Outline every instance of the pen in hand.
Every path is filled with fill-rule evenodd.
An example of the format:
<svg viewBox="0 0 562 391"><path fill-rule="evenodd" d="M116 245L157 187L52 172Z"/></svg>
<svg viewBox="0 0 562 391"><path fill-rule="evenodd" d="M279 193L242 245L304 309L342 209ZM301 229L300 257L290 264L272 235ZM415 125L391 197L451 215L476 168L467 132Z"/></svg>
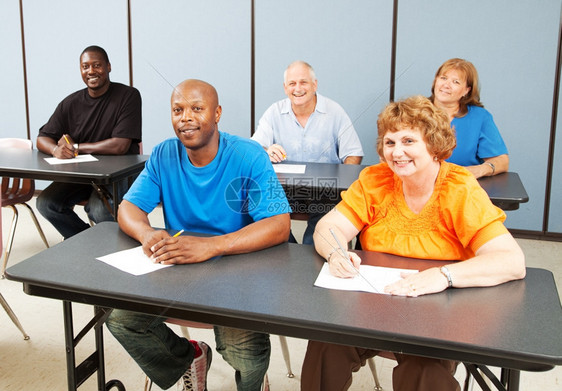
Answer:
<svg viewBox="0 0 562 391"><path fill-rule="evenodd" d="M156 245L153 245L150 249L152 253L153 254L149 257L156 263L160 263L159 262L154 256L155 249ZM184 231L183 229L173 235L172 238L176 238L180 236Z"/></svg>
<svg viewBox="0 0 562 391"><path fill-rule="evenodd" d="M353 263L346 249L341 243L332 228L328 228L331 234L335 240L344 257L355 270L359 276L365 280L374 291L376 293L380 293L369 280L368 280L361 274L359 270Z"/></svg>
<svg viewBox="0 0 562 391"><path fill-rule="evenodd" d="M65 133L63 136L67 144L72 146L72 145L69 141ZM76 157L78 154L76 150L74 150L74 156Z"/></svg>

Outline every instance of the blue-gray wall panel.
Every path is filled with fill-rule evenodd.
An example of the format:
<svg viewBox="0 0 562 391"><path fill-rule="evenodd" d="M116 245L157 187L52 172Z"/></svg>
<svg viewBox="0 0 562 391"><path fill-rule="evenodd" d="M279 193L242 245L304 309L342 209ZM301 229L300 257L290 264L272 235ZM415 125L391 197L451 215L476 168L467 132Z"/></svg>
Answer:
<svg viewBox="0 0 562 391"><path fill-rule="evenodd" d="M560 0L546 0L538 4L531 0L514 2L506 0L461 2L399 0L396 98L414 94L428 95L435 69L449 57L464 57L475 63L481 76L483 102L494 116L510 150L511 170L520 174L531 200L517 211L508 212L507 227L528 230L542 230L547 157L560 9ZM256 4L256 95L255 122L271 103L284 97L281 75L287 64L296 59L306 60L315 67L319 80L319 92L339 102L353 119L366 153L365 164L378 162L374 149L377 115L388 100L389 92L392 15L392 2L361 0L346 2L257 0ZM133 82L143 96L143 125L145 153L150 153L153 145L174 134L170 124L169 98L173 86L185 78L200 78L217 86L223 110L220 129L246 137L250 136L251 52L251 0L213 0L201 3L190 0L170 0L163 2L131 0L132 18ZM112 66L111 80L129 84L127 0L99 0L94 7L104 13L90 13L92 3L81 0L59 0L52 2L24 0L24 16L29 93L31 139L35 141L38 130L47 120L60 100L75 90L85 88L78 69L78 57L84 47L96 43L108 50ZM0 39L3 60L0 66L0 93L2 98L0 137L26 137L24 89L18 1L0 2ZM561 139L562 117L559 113L557 126L558 132L551 201L549 232L562 232L562 143Z"/></svg>
<svg viewBox="0 0 562 391"><path fill-rule="evenodd" d="M4 1L0 3L0 44L2 61L0 61L0 117L2 120L0 123L0 137L10 137L27 138L27 133L25 111L24 81L20 23L19 4L15 1Z"/></svg>
<svg viewBox="0 0 562 391"><path fill-rule="evenodd" d="M309 62L314 67L318 80L318 92L338 102L346 111L352 120L361 140L365 154L364 164L372 164L378 162L374 147L376 136L376 116L388 101L389 91L392 17L392 2L379 0L326 2L321 0L306 1L292 0L281 1L271 0L256 1L256 126L264 111L274 102L285 97L283 89L283 73L288 64L299 59Z"/></svg>
<svg viewBox="0 0 562 391"><path fill-rule="evenodd" d="M562 233L562 99L560 99L558 103L557 126L557 130L558 130L555 142L555 152L554 156L552 188L549 207L550 207L548 230L551 232Z"/></svg>
<svg viewBox="0 0 562 391"><path fill-rule="evenodd" d="M62 0L46 2L39 0L26 0L24 4L24 17L30 108L31 139L35 140L39 129L49 118L60 101L72 92L86 87L81 78L79 66L79 56L83 49L90 45L99 45L107 51L112 67L109 79L125 84L129 82L127 38L127 14L126 1L100 0L95 3L82 0Z"/></svg>
<svg viewBox="0 0 562 391"><path fill-rule="evenodd" d="M202 79L214 85L218 92L223 111L219 129L226 132L246 137L250 137L250 82L251 24L250 1L243 0L223 1L173 1L159 2L144 0L134 0L132 4L133 50L134 55L133 64L134 85L140 90L143 97L143 144L145 153L149 153L156 144L174 135L170 119L170 98L173 88L180 82L189 78Z"/></svg>
<svg viewBox="0 0 562 391"><path fill-rule="evenodd" d="M452 2L444 0L421 2L410 0L401 0L399 4L397 74L403 73L396 83L396 98L414 94L429 95L434 73L440 64L451 57L460 57L470 60L478 69L481 80L481 98L486 107L492 114L507 144L510 154L510 170L518 172L529 194L530 200L517 211L508 212L507 227L531 230L541 230L544 205L548 140L551 112L557 37L560 12L560 0L542 1L539 7L535 1L529 0L515 2L506 0L491 2L483 0L468 2Z"/></svg>
<svg viewBox="0 0 562 391"><path fill-rule="evenodd" d="M110 80L125 84L129 83L127 36L127 12L126 1L100 0L94 3L83 0L60 0L47 2L39 0L25 0L24 5L24 21L28 78L28 89L31 139L35 143L39 128L47 122L59 102L71 93L86 87L80 75L79 60L80 54L85 47L92 45L102 46L107 52L112 66ZM47 183L39 180L35 186L40 189L45 187Z"/></svg>

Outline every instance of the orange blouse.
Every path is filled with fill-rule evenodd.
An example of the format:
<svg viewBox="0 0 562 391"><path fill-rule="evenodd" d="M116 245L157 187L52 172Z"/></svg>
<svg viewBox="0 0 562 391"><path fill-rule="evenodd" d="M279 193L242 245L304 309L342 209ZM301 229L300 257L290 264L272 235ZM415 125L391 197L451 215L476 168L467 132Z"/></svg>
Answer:
<svg viewBox="0 0 562 391"><path fill-rule="evenodd" d="M442 260L465 260L471 258L482 245L492 239L508 232L503 223L506 217L504 212L492 204L487 194L480 186L472 174L464 168L447 162L442 162L432 195L419 214L412 212L407 205L402 191L402 182L384 162L364 169L358 178L347 191L342 192L342 201L335 207L361 231L360 240L363 249L394 254L407 257Z"/></svg>

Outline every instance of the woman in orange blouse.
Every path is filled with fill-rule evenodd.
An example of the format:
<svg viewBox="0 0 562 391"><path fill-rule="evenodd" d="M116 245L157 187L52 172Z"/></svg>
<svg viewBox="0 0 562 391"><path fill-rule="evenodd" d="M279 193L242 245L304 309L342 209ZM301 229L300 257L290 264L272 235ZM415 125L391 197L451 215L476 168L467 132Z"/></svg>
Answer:
<svg viewBox="0 0 562 391"><path fill-rule="evenodd" d="M418 258L450 260L451 264L441 268L431 268L418 273L403 275L403 279L386 287L386 293L413 297L442 291L450 287L492 286L525 277L525 260L521 249L503 224L506 214L491 203L487 195L470 172L462 167L445 162L457 144L446 113L435 107L426 97L417 96L389 104L379 115L377 147L382 163L363 169L359 178L342 196L342 201L318 223L314 236L315 249L328 261L331 273L337 277L348 278L356 274L361 261L357 254L349 253L354 267L336 250L339 246L330 232L331 228L341 243L349 242L359 233L362 249ZM300 389L308 391L336 391L347 390L351 384L352 371L357 371L367 359L376 355L377 351L310 341L303 365ZM393 373L393 390L405 391L422 390L440 391L460 390L459 384L454 378L457 362L405 355L395 354L398 364Z"/></svg>

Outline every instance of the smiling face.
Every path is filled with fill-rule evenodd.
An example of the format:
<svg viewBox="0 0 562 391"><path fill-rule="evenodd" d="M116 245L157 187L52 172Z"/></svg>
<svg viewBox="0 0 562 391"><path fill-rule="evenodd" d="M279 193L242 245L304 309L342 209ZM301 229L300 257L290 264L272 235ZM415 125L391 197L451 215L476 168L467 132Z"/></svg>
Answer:
<svg viewBox="0 0 562 391"><path fill-rule="evenodd" d="M218 96L215 89L210 85L204 82L197 80L186 80L180 84L175 88L171 98L171 112L172 124L176 135L188 151L188 156L192 157L192 153L206 154L213 159L218 149L218 123L220 119L222 110L220 105L218 105Z"/></svg>
<svg viewBox="0 0 562 391"><path fill-rule="evenodd" d="M387 131L383 138L383 155L386 162L395 174L402 179L425 175L432 169L439 166L439 162L435 160L428 150L427 145L420 131L409 127L404 127L395 132Z"/></svg>
<svg viewBox="0 0 562 391"><path fill-rule="evenodd" d="M316 99L317 81L314 77L309 67L301 63L296 63L287 68L284 84L284 89L286 94L290 100L293 108L303 108L311 106L313 110L316 103Z"/></svg>
<svg viewBox="0 0 562 391"><path fill-rule="evenodd" d="M468 87L466 77L463 72L455 69L450 69L440 74L435 78L434 83L433 91L435 98L435 103L439 105L445 105L458 104L462 97L466 95L470 91L470 87Z"/></svg>
<svg viewBox="0 0 562 391"><path fill-rule="evenodd" d="M94 51L88 51L81 54L80 63L81 75L84 82L87 86L90 96L95 97L101 96L108 90L110 82L109 78L109 74L111 71L111 64L106 60L102 54Z"/></svg>

